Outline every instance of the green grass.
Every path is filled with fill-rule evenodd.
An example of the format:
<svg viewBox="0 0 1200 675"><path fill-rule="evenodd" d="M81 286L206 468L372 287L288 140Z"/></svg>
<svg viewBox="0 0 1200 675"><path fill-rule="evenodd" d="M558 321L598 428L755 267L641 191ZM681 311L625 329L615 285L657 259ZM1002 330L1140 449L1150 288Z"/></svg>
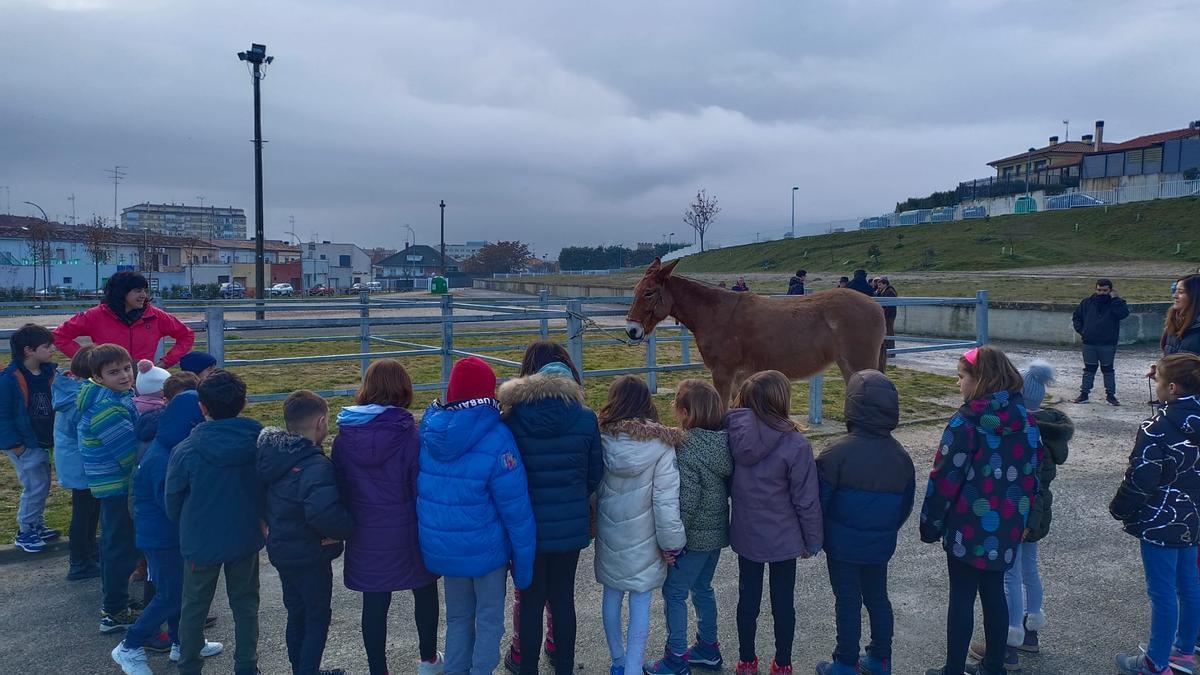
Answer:
<svg viewBox="0 0 1200 675"><path fill-rule="evenodd" d="M1200 262L1200 198L1180 198L1116 206L1057 211L1034 214L818 235L788 240L726 248L686 257L677 269L682 272L732 273L770 270L863 268L881 272L924 270L997 270L1039 266L1132 261L1157 261ZM874 244L882 251L877 264L870 260L866 251ZM936 252L927 265L923 258L926 248ZM1013 246L1016 255L1001 254L1001 247ZM1175 254L1177 243L1182 253Z"/></svg>
<svg viewBox="0 0 1200 675"><path fill-rule="evenodd" d="M250 393L271 393L305 388L316 389L355 388L360 375L357 361L297 365L253 366L234 368L245 379ZM899 368L888 369L901 394L901 419L910 422L949 417L953 410L943 402L954 393L954 378ZM357 352L357 340L256 345L227 341L227 358L264 358ZM645 349L639 346L586 346L584 364L591 368L631 367L645 364ZM0 542L10 541L15 532L15 518L20 489L10 462L4 462L0 472ZM844 385L835 367L826 371L822 398L826 423L814 432L831 433L840 431ZM665 373L658 376L659 394L653 398L663 423L675 424L672 412L673 388L681 379L710 377L703 369L684 373ZM66 530L70 516L70 493L54 484L47 504L46 519L49 526ZM400 358L415 383L436 382L440 377L441 358L434 356ZM456 345L466 348L525 343L535 336L502 336L462 333L456 336ZM282 402L250 404L245 413L266 425L282 424ZM613 378L592 377L585 381L585 401L593 410L601 407ZM799 382L792 385L791 413L804 420L808 413L808 383ZM658 347L658 364L679 363L681 355L678 343L661 343ZM411 408L418 416L437 393L418 392ZM486 353L519 362L524 347ZM352 402L349 397L328 399L332 412ZM515 369L495 366L499 378L514 376ZM551 338L565 342L565 334L552 331ZM392 351L392 346L377 346L373 351ZM693 345L692 358L698 362L700 357ZM331 419L331 433L336 433L336 425Z"/></svg>

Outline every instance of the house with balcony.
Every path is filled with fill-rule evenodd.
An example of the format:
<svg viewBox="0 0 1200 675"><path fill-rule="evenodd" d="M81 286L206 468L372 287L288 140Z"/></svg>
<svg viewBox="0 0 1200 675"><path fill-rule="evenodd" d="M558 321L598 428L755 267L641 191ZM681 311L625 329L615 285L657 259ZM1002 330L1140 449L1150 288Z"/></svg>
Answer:
<svg viewBox="0 0 1200 675"><path fill-rule="evenodd" d="M412 287L412 280L432 277L441 273L442 261L439 251L434 247L423 245L412 245L377 263L380 273L375 280L380 282L389 289ZM445 267L447 275L460 273L460 262L447 254Z"/></svg>

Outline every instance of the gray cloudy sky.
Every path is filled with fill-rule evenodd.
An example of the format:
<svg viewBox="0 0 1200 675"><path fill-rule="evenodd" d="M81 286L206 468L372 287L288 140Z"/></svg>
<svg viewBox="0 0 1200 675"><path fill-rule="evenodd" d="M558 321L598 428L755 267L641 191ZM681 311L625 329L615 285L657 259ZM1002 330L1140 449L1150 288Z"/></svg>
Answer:
<svg viewBox="0 0 1200 675"><path fill-rule="evenodd" d="M797 223L865 216L891 210L896 201L988 174L987 162L1045 142L1070 117L1072 139L1089 132L1094 119L1106 119L1106 138L1116 140L1185 126L1200 115L1195 79L1200 2L1182 1L902 0L517 2L339 0L0 0L0 185L10 186L14 213L30 214L22 200L38 202L53 216L71 213L67 196L76 193L78 215L112 214L112 188L103 171L117 163L128 167L119 205L148 201L231 204L253 216L251 81L234 53L262 41L277 59L263 82L267 235L282 239L293 214L300 236L398 247L410 223L423 243L437 240L438 199L447 201L447 240L517 238L554 257L562 245L659 240L667 232L686 237L680 215L699 186L718 196L723 208L713 235L787 229L792 185L798 185Z"/></svg>

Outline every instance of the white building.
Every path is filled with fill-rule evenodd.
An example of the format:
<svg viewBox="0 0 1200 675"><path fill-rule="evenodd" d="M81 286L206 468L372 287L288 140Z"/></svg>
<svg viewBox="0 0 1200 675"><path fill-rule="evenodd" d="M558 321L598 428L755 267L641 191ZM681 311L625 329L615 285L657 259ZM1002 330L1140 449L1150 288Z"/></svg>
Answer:
<svg viewBox="0 0 1200 675"><path fill-rule="evenodd" d="M446 254L447 258L452 258L459 261L464 261L478 254L480 250L491 242L485 241L468 241L464 244L446 244Z"/></svg>
<svg viewBox="0 0 1200 675"><path fill-rule="evenodd" d="M304 283L307 288L319 283L341 290L345 290L355 283L367 283L374 279L371 257L365 250L355 244L323 241L303 243L300 247Z"/></svg>

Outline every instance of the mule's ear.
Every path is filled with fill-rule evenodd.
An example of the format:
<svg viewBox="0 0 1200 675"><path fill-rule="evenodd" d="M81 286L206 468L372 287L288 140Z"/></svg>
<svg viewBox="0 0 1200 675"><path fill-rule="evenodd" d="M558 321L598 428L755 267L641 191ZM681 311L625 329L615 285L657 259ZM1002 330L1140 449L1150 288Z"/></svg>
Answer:
<svg viewBox="0 0 1200 675"><path fill-rule="evenodd" d="M645 272L645 276L652 276L657 275L661 268L661 261L659 257L656 257L648 267Z"/></svg>
<svg viewBox="0 0 1200 675"><path fill-rule="evenodd" d="M681 259L676 259L661 267L657 274L661 278L669 277L672 273L674 268L677 266Z"/></svg>

